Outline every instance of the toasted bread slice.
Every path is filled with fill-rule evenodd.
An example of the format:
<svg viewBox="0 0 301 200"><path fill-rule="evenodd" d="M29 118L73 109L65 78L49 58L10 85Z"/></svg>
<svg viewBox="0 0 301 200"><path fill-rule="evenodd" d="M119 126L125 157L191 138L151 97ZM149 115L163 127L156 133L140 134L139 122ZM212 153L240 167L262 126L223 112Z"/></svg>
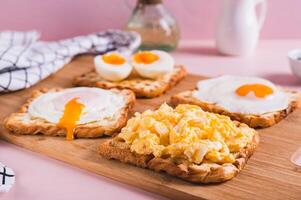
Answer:
<svg viewBox="0 0 301 200"><path fill-rule="evenodd" d="M65 136L67 131L63 128L60 128L55 124L44 120L40 118L32 118L28 113L28 107L31 102L36 98L44 93L51 91L58 91L63 90L60 88L49 89L43 89L34 91L31 97L27 101L21 108L19 112L14 113L4 120L4 126L9 130L17 134L32 135L39 134L43 134L49 136ZM117 132L119 132L122 127L125 126L127 119L133 106L135 102L135 96L133 92L129 90L122 90L112 89L111 91L119 94L123 96L125 100L125 106L111 119L100 120L98 121L85 124L77 125L74 131L74 136L78 138L93 138L100 137L104 135L108 135L110 136Z"/></svg>
<svg viewBox="0 0 301 200"><path fill-rule="evenodd" d="M286 91L291 93L293 97L289 105L286 109L278 111L266 113L261 115L244 114L238 113L234 113L230 112L223 108L219 106L202 101L197 98L193 96L193 91L184 91L171 97L170 103L175 106L179 104L192 104L200 106L204 111L206 111L221 114L228 116L232 119L246 124L253 128L264 128L269 127L277 123L286 117L289 113L293 112L296 108L300 107L301 100L301 96L298 92L294 91Z"/></svg>
<svg viewBox="0 0 301 200"><path fill-rule="evenodd" d="M196 183L212 183L223 182L231 179L237 175L243 168L248 160L255 150L259 142L259 137L257 132L255 132L252 141L243 149L235 155L235 162L233 163L218 164L214 163L202 163L198 165L187 162L180 162L174 159L168 158L155 157L152 155L141 155L134 152L131 152L129 144L127 144L123 141L116 137L105 142L100 145L98 149L99 154L108 159L115 159L120 161L126 163L132 164L139 167L151 169L158 172L165 172L170 175L175 176L188 181ZM237 122L237 126L240 128L248 128L247 125Z"/></svg>
<svg viewBox="0 0 301 200"><path fill-rule="evenodd" d="M136 97L142 97L151 98L159 96L169 90L185 77L187 73L183 66L176 66L172 72L167 73L161 77L155 80L143 78L138 76L134 73L128 78L122 81L118 82L113 82L107 81L103 79L94 71L90 72L91 73L84 74L74 79L74 85L78 86L82 86L97 87L108 89L114 88L123 89L129 89L133 91L136 95Z"/></svg>

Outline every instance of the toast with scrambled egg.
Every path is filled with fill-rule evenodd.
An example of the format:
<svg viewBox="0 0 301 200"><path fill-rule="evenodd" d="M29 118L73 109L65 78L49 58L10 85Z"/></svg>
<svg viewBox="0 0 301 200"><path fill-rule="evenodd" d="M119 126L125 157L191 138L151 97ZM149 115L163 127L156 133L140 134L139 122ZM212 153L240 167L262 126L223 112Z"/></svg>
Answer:
<svg viewBox="0 0 301 200"><path fill-rule="evenodd" d="M136 113L134 117L128 120L127 124L116 137L100 145L98 150L101 155L108 159L114 159L141 167L151 169L158 172L164 172L191 182L202 183L223 182L231 179L241 171L259 143L259 136L255 130L242 123L231 121L229 117L217 114L205 112L198 106L185 104L179 105L174 109L164 103L158 110L154 111L148 110L142 113Z"/></svg>
<svg viewBox="0 0 301 200"><path fill-rule="evenodd" d="M293 91L285 91L291 94L292 97L289 106L285 109L279 111L271 112L259 115L249 114L233 113L217 105L211 103L205 102L193 96L193 91L184 91L171 97L170 103L175 106L181 104L191 104L200 106L204 110L210 112L221 114L228 116L233 120L235 120L244 123L253 128L266 128L272 126L280 121L286 117L297 108L300 107L301 101L301 96L299 92Z"/></svg>
<svg viewBox="0 0 301 200"><path fill-rule="evenodd" d="M35 99L41 95L45 93L62 91L63 89L59 88L47 89L46 88L34 91L31 97L27 101L20 109L18 112L12 114L4 120L4 126L9 130L17 134L31 135L42 134L49 136L66 136L67 129L58 126L57 124L49 122L41 118L35 118L29 115L28 110L30 103ZM125 125L132 108L135 102L135 96L133 92L129 90L122 90L112 89L111 91L117 94L122 95L125 101L124 107L122 107L120 111L111 118L78 125L74 128L73 133L75 137L80 138L93 138L100 137L106 135L110 136L119 131Z"/></svg>
<svg viewBox="0 0 301 200"><path fill-rule="evenodd" d="M100 77L94 70L88 73L82 75L74 79L74 85L79 86L98 87L106 89L116 88L121 89L130 89L135 93L136 97L140 97L151 98L159 96L163 94L174 86L184 78L187 74L186 69L182 66L176 66L173 70L154 80L141 77L134 73L130 75L127 79L117 82L108 81Z"/></svg>

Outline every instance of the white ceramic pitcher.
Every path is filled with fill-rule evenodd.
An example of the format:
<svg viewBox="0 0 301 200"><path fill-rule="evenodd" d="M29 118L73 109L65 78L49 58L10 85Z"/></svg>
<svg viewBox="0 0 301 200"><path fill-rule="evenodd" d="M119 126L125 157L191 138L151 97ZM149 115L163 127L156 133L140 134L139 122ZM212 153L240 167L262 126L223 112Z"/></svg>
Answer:
<svg viewBox="0 0 301 200"><path fill-rule="evenodd" d="M222 0L223 2L217 24L216 37L216 45L220 53L230 55L247 55L254 51L257 45L259 37L259 33L265 19L266 13L266 0ZM256 5L260 5L259 13L259 17L257 17L256 10Z"/></svg>

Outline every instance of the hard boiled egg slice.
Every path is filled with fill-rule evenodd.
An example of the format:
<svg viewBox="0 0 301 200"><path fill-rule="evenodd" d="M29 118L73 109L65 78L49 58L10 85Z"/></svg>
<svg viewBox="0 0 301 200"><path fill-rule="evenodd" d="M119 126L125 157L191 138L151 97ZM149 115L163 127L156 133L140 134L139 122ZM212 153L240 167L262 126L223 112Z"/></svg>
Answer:
<svg viewBox="0 0 301 200"><path fill-rule="evenodd" d="M155 79L163 75L168 72L172 71L174 67L174 61L173 57L169 54L163 51L155 50L151 51L141 51L137 53L132 56L132 64L134 68L140 76L148 78Z"/></svg>
<svg viewBox="0 0 301 200"><path fill-rule="evenodd" d="M100 56L96 56L94 60L96 72L103 78L106 80L111 81L120 81L128 77L132 70L132 66L128 63L126 57L117 52L111 52Z"/></svg>

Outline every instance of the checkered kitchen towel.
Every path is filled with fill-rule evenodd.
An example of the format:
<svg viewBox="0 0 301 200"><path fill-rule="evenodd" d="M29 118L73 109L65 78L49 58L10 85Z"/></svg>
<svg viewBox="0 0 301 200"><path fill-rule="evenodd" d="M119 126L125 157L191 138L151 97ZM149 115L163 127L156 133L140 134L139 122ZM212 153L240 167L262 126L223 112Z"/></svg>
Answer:
<svg viewBox="0 0 301 200"><path fill-rule="evenodd" d="M15 176L13 170L7 167L1 163L0 164L0 192L8 192L14 183L15 181Z"/></svg>
<svg viewBox="0 0 301 200"><path fill-rule="evenodd" d="M39 41L39 33L35 31L23 32L16 32L10 31L0 32L0 92L8 92L28 88L61 68L73 58L76 54L93 53L102 54L109 51L119 51L128 54L135 50L140 44L140 38L138 34L131 32L127 32L116 30L108 30L110 31L101 32L85 36L79 36L74 38L52 42Z"/></svg>

